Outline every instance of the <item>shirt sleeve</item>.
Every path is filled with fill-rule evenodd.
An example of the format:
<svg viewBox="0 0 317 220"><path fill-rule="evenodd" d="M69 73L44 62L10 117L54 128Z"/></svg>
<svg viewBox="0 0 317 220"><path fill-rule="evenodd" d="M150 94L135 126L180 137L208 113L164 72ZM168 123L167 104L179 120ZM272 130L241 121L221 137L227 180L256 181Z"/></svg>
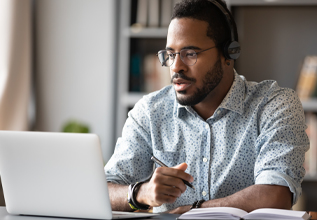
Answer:
<svg viewBox="0 0 317 220"><path fill-rule="evenodd" d="M304 113L301 103L293 90L287 89L280 89L270 94L262 104L262 111L259 112L260 128L260 133L256 143L257 157L255 167L255 184L266 184L287 186L293 194L293 204L296 203L302 191L301 186L305 173L303 165L305 157L305 153L309 148L309 141L305 129L306 129Z"/></svg>
<svg viewBox="0 0 317 220"><path fill-rule="evenodd" d="M151 158L152 154L150 127L150 121L148 115L146 112L147 107L146 106L144 100L140 100L128 114L128 116L122 132L122 136L117 141L114 153L108 162L105 167L105 173L107 177L107 181L126 185L148 179L152 174L154 165L150 158Z"/></svg>

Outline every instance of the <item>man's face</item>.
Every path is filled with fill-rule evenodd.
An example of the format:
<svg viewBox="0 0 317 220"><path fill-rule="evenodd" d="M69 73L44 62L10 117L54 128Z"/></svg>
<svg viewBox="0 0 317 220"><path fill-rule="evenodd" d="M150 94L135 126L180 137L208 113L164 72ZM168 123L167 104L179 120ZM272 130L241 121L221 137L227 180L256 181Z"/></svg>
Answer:
<svg viewBox="0 0 317 220"><path fill-rule="evenodd" d="M217 86L220 82L223 76L223 72L221 64L221 60L217 49L214 48L198 54L197 57L197 61L193 66L189 66L183 63L179 54L177 54L173 63L170 68L171 80L175 90L177 100L180 104L193 106L203 101ZM203 21L187 18L183 18L179 19L173 19L170 24L168 31L167 42L166 49L170 49L174 53L187 48L193 49L197 52L216 46L215 45L214 41L207 36L207 31L208 23Z"/></svg>

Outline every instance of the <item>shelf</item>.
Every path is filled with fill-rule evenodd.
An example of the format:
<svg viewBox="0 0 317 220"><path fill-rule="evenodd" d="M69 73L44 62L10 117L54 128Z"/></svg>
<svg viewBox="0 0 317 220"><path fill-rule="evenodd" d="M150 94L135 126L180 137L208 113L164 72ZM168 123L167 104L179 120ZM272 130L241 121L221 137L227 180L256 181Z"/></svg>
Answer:
<svg viewBox="0 0 317 220"><path fill-rule="evenodd" d="M312 175L314 176L310 175L306 175L305 174L304 181L317 181L317 175Z"/></svg>
<svg viewBox="0 0 317 220"><path fill-rule="evenodd" d="M301 100L304 111L312 111L317 112L317 100L315 97L314 99L304 100L306 101L302 101Z"/></svg>
<svg viewBox="0 0 317 220"><path fill-rule="evenodd" d="M125 29L124 29L123 33L126 37L137 38L166 38L167 36L168 29L166 28L145 28L139 27L141 28L135 27L130 27Z"/></svg>
<svg viewBox="0 0 317 220"><path fill-rule="evenodd" d="M277 6L279 5L298 6L313 5L317 5L317 1L315 0L226 0L227 4L230 6L269 6L273 5Z"/></svg>
<svg viewBox="0 0 317 220"><path fill-rule="evenodd" d="M145 94L146 96L146 93L134 92L129 92L131 93L127 93L123 95L122 94L121 101L120 99L122 105L129 107L133 107L137 101L138 102Z"/></svg>

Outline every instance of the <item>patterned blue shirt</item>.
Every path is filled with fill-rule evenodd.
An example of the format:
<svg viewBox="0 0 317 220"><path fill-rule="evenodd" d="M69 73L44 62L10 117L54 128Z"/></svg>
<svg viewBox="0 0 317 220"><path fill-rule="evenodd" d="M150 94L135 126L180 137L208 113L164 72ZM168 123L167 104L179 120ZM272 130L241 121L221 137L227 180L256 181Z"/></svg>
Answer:
<svg viewBox="0 0 317 220"><path fill-rule="evenodd" d="M193 176L195 190L188 187L184 193L172 204L167 204L154 208L154 212L161 212L175 208L182 205L189 205L198 200L203 199L208 200L225 197L254 184L270 184L287 186L293 194L293 203L296 202L301 193L301 185L305 172L303 166L305 153L309 147L309 141L305 131L306 127L303 109L301 103L293 90L279 87L275 81L249 82L243 77L235 73L235 78L231 88L222 102L210 118L203 120L191 107L178 104L173 87L169 86L143 97L128 114L128 118L123 129L122 137L118 139L114 154L104 168L108 181L123 184L131 184L148 178L152 173L156 165L150 159L152 154L169 166L174 166L183 162L188 164L187 172Z"/></svg>

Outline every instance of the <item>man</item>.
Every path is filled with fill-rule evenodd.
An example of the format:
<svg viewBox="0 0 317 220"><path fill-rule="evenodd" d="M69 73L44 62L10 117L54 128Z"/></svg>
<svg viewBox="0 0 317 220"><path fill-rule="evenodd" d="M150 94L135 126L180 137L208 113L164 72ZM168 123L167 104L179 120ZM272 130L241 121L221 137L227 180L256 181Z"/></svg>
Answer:
<svg viewBox="0 0 317 220"><path fill-rule="evenodd" d="M146 209L153 206L154 212L184 213L192 208L223 206L235 207L250 211L259 208L266 207L290 209L301 194L301 185L305 172L303 167L304 155L309 145L302 106L294 91L279 87L275 81L265 81L260 83L248 82L243 76L239 76L233 68L234 62L223 49L225 44L233 37L227 17L217 4L206 0L185 0L178 4L174 9L167 37L166 50L159 52L161 64L170 67L172 85L146 96L135 105L134 109L130 111L122 135L118 140L114 154L104 169L109 182L109 190L113 210L124 210L131 211L136 208ZM172 168L156 166L151 159L152 155ZM183 180L190 182L196 189L187 187ZM218 0L221 7L226 8L225 4ZM237 32L233 21L233 32ZM129 193L129 204L127 197Z"/></svg>

